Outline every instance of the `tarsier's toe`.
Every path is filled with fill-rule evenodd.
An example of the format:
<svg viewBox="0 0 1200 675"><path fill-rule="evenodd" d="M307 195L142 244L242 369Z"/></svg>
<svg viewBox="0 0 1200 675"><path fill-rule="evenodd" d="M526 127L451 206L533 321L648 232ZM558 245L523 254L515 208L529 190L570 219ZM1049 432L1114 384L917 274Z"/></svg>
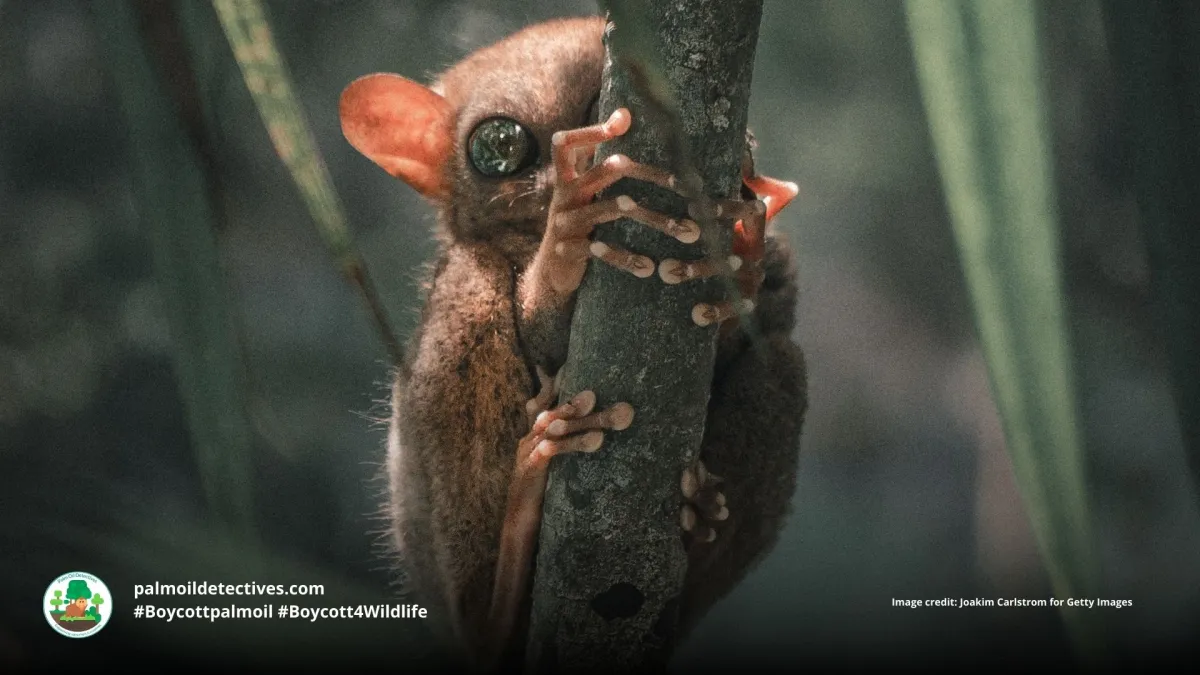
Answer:
<svg viewBox="0 0 1200 675"><path fill-rule="evenodd" d="M603 431L591 431L586 433L559 439L548 438L541 441L536 448L536 452L548 457L573 452L594 452L602 446L604 438Z"/></svg>
<svg viewBox="0 0 1200 675"><path fill-rule="evenodd" d="M726 321L733 318L741 313L748 314L754 310L755 305L753 301L748 298L742 298L738 304L726 301L711 304L705 303L699 303L693 307L692 318L695 324L702 327Z"/></svg>
<svg viewBox="0 0 1200 675"><path fill-rule="evenodd" d="M537 443L535 450L539 455L547 457L570 452L594 452L602 446L604 438L604 430L622 431L630 426L635 415L631 404L621 402L599 412L592 412L596 404L596 397L593 391L582 391L555 409L541 412L535 419L534 432L543 434L544 438Z"/></svg>
<svg viewBox="0 0 1200 675"><path fill-rule="evenodd" d="M680 523L683 530L691 534L699 542L710 542L716 539L717 531L711 523L726 521L730 515L725 495L716 489L716 485L722 480L719 476L709 473L703 463L698 461L695 467L686 469L681 476L681 490L687 502L680 509Z"/></svg>
<svg viewBox="0 0 1200 675"><path fill-rule="evenodd" d="M743 260L738 256L732 255L723 260L714 259L686 261L672 259L665 259L659 263L659 276L666 283L672 285L691 280L705 278L721 274L733 275L742 266Z"/></svg>
<svg viewBox="0 0 1200 675"><path fill-rule="evenodd" d="M716 530L700 521L694 509L689 505L685 505L681 507L680 516L680 524L683 530L689 533L698 541L709 543L716 540L717 534Z"/></svg>

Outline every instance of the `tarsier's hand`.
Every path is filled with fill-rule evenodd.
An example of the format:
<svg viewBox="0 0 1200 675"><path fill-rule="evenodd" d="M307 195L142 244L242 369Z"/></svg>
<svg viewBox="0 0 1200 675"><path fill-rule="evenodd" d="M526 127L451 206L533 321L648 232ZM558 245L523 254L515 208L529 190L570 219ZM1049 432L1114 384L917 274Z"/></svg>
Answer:
<svg viewBox="0 0 1200 675"><path fill-rule="evenodd" d="M643 279L652 276L656 268L662 281L670 285L720 274L736 275L744 309L750 310L763 276L759 268L766 223L796 195L796 185L753 174L752 162L743 162L743 181L759 198L752 200L716 200L709 216L721 221L736 221L733 254L727 258L686 261L667 259L658 264L647 257L589 239L596 226L625 216L689 244L699 241L698 204L689 206L689 218L675 218L644 208L625 194L597 201L596 194L625 177L643 180L679 192L675 178L666 170L639 163L619 153L594 166L590 166L597 144L627 133L632 121L629 111L620 107L604 123L556 133L552 138L555 184L546 229L535 265L557 293L572 293L580 284L591 256ZM703 326L724 321L738 314L732 301L696 304L691 315L696 324Z"/></svg>
<svg viewBox="0 0 1200 675"><path fill-rule="evenodd" d="M675 182L667 171L635 162L623 155L614 155L595 166L590 166L597 144L627 133L632 122L628 109L622 108L613 112L607 121L587 127L556 132L552 138L555 181L546 230L539 253L543 270L555 291L562 293L574 291L582 280L589 257L595 256L642 279L654 274L655 264L648 257L616 249L589 239L596 225L628 216L688 244L699 240L700 230L694 221L673 218L643 208L624 195L596 201L597 194L622 178L641 179L673 190Z"/></svg>

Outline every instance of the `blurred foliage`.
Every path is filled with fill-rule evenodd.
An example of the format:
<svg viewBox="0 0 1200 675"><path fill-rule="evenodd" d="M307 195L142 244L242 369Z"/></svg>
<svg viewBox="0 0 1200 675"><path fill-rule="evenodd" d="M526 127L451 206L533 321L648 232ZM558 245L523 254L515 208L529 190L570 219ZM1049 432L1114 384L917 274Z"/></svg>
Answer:
<svg viewBox="0 0 1200 675"><path fill-rule="evenodd" d="M180 126L176 109L162 92L161 79L145 49L131 3L111 2L96 6L97 24L103 27L112 56L113 71L126 120L137 179L134 185L138 214L152 244L159 287L171 329L175 370L188 418L188 426L208 504L220 521L246 532L253 531L251 455L253 444L246 408L246 381L240 346L226 298L226 283L215 239L218 228L206 178L193 148Z"/></svg>
<svg viewBox="0 0 1200 675"><path fill-rule="evenodd" d="M360 256L354 248L343 211L303 113L293 94L289 76L273 40L269 22L259 0L212 0L249 90L254 98L277 153L289 169L303 196L314 221L345 275L362 293L393 363L399 365L403 360L402 352Z"/></svg>
<svg viewBox="0 0 1200 675"><path fill-rule="evenodd" d="M947 197L992 386L1019 485L1057 598L1097 597L1099 581L1075 392L1074 364L1069 347L1068 310L1063 299L1057 206L1042 81L1041 53L1032 0L998 0L986 3L934 0L906 0L915 55ZM1087 655L1101 647L1094 614L1065 604L1062 609Z"/></svg>
<svg viewBox="0 0 1200 675"><path fill-rule="evenodd" d="M1119 82L1126 128L1132 139L1135 188L1142 218L1157 319L1172 362L1172 377L1195 493L1200 500L1200 376L1200 262L1200 195L1196 194L1200 181L1200 5L1189 0L1107 0L1103 3L1107 31Z"/></svg>

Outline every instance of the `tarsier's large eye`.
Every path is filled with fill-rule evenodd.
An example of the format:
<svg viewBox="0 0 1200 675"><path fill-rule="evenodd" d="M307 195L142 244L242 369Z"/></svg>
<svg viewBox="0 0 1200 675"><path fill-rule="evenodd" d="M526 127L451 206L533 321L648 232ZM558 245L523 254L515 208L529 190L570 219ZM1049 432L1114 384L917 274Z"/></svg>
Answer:
<svg viewBox="0 0 1200 675"><path fill-rule="evenodd" d="M530 131L514 120L504 117L492 117L480 122L471 133L468 140L468 152L472 165L483 175L491 177L501 177L511 175L533 164L538 155L536 140Z"/></svg>

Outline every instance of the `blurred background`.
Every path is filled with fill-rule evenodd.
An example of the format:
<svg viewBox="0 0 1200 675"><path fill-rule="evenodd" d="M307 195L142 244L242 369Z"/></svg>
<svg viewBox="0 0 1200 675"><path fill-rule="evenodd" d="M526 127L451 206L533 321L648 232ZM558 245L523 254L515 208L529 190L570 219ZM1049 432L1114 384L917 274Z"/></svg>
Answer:
<svg viewBox="0 0 1200 675"><path fill-rule="evenodd" d="M420 622L170 624L129 619L133 583L187 580L327 583L327 605L387 602L402 590L379 541L388 359L353 288L344 281L267 135L210 5L198 2L196 29L208 35L201 89L214 122L221 270L245 361L257 529L253 545L218 527L207 509L172 361L173 340L139 199L131 138L114 82L111 42L93 13L108 0L0 0L0 661L37 665L80 652L122 660L130 643L144 655L212 656L215 650L245 658L361 656L413 664L432 657ZM809 359L810 401L793 515L777 549L704 623L678 656L679 668L732 661L770 664L931 662L965 653L1027 658L1068 654L1059 618L1051 609L893 609L892 599L1048 597L1050 593L1006 454L937 172L901 4L851 0L765 3L750 112L762 172L798 182L802 194L775 222L796 246L801 287L796 338ZM1058 0L1040 5L1071 332L1105 598L1133 600L1132 608L1105 611L1117 650L1175 649L1200 633L1200 512L1186 469L1164 346L1151 314L1146 256L1099 4L1088 0ZM597 12L591 1L468 0L266 2L276 38L371 273L401 338L410 334L418 315L422 265L434 255L431 208L348 146L340 134L336 103L343 87L359 75L387 70L425 81L470 51L541 19ZM113 589L118 618L93 639L68 642L44 625L37 606L50 580L71 569L95 573Z"/></svg>

